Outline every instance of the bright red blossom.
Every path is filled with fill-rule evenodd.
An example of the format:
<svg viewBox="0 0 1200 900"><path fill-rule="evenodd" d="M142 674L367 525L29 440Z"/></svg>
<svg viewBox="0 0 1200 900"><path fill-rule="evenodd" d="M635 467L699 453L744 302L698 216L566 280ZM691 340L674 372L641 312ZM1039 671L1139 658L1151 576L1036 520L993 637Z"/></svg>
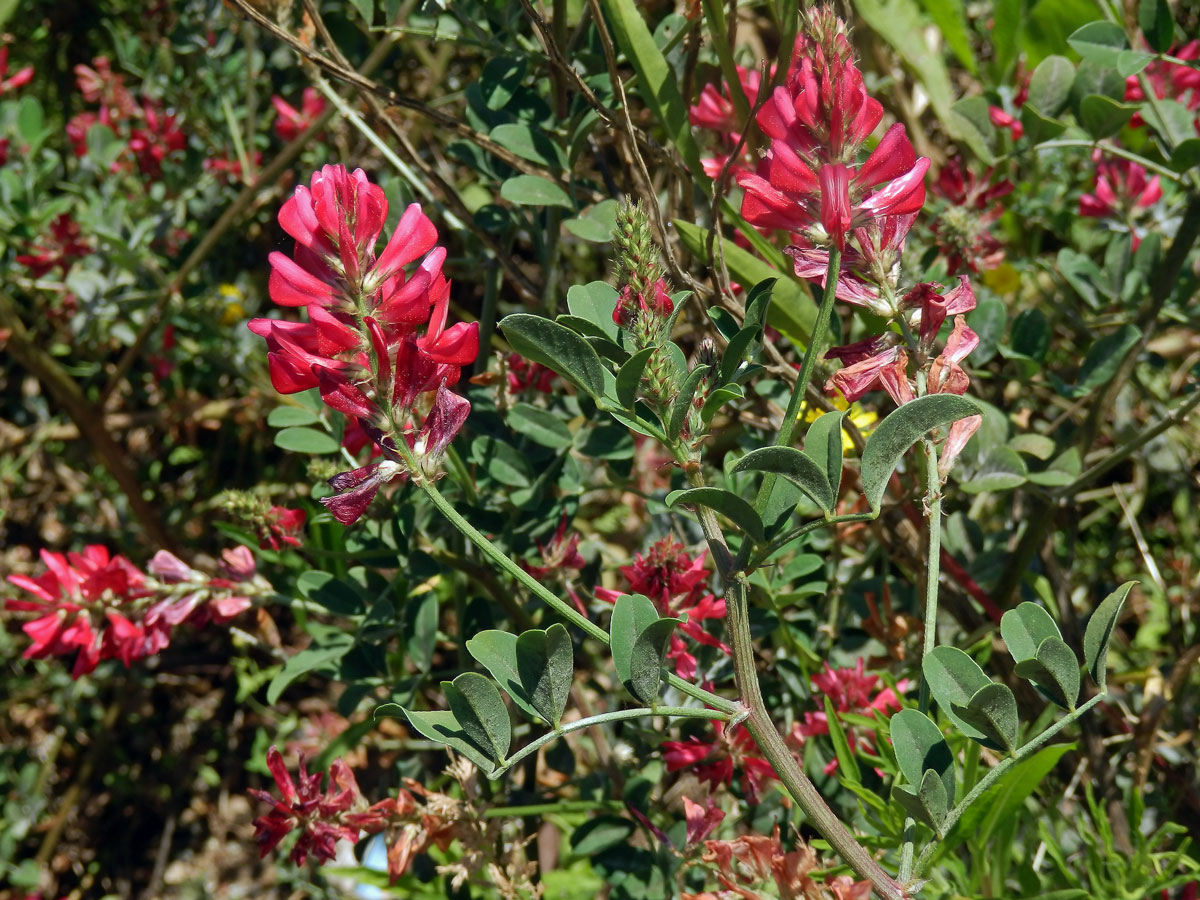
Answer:
<svg viewBox="0 0 1200 900"><path fill-rule="evenodd" d="M876 692L879 675L864 673L864 661L860 656L854 668L833 668L826 663L824 670L812 676L811 680L815 699L819 705L823 705L822 697L828 697L837 713L854 713L869 716L876 712L886 716L900 709L901 704L896 691L889 687ZM810 737L829 733L829 725L825 712L821 709L804 713L803 721L795 723L789 739L797 747ZM852 751L861 746L865 750L874 752L874 739L872 734L857 735L853 728L843 726ZM825 767L826 775L836 771L839 765L835 757ZM903 680L896 686L901 693L908 685Z"/></svg>
<svg viewBox="0 0 1200 900"><path fill-rule="evenodd" d="M291 393L317 387L326 405L351 417L387 460L338 476L331 482L338 494L321 501L346 525L360 517L383 482L408 476L393 437L380 430L390 422L404 422L402 437L417 455L433 467L469 414L469 402L446 389L459 379L462 367L474 361L479 350L478 323L447 325L450 286L441 271L447 251L436 246L437 230L416 203L406 209L381 254L375 251L389 207L381 187L370 182L361 169L350 172L340 166L326 166L314 173L308 186L300 185L282 207L278 222L297 241L292 258L280 252L271 253L270 297L282 307L306 306L308 322L255 318L247 326L266 340L271 379L278 392Z"/></svg>
<svg viewBox="0 0 1200 900"><path fill-rule="evenodd" d="M326 102L314 87L306 87L302 95L301 109L297 110L276 94L271 100L277 114L274 126L275 133L283 140L292 141L313 122L326 109Z"/></svg>
<svg viewBox="0 0 1200 900"><path fill-rule="evenodd" d="M662 744L664 760L670 773L689 768L700 780L713 784L731 784L736 770L741 769L741 787L749 803L757 804L766 781L778 778L769 762L757 755L757 746L753 738L743 725L735 727L731 735L722 722L714 725L716 734L714 740L707 743L694 736L684 741L666 741Z"/></svg>
<svg viewBox="0 0 1200 900"><path fill-rule="evenodd" d="M250 594L262 593L268 586L255 582L253 560L247 562L235 554L237 571L230 570L231 578L210 578L190 568L167 551L159 551L144 573L123 557L111 555L103 545L90 545L81 553L61 554L43 550L41 556L48 571L39 576L10 575L8 581L32 595L33 599L7 599L5 609L39 614L22 628L33 642L23 656L34 659L77 653L72 672L74 678L92 672L101 659L119 659L126 667L167 647L173 628L186 622L196 625L225 622L251 606Z"/></svg>
<svg viewBox="0 0 1200 900"><path fill-rule="evenodd" d="M10 76L8 72L9 65L8 61L9 49L6 45L0 48L0 95L18 88L30 82L34 75L34 68L29 66L19 69Z"/></svg>
<svg viewBox="0 0 1200 900"><path fill-rule="evenodd" d="M67 213L62 213L50 223L49 232L27 248L28 252L16 256L17 263L30 269L35 278L40 278L57 268L65 275L73 262L93 252L92 248L82 236L78 223Z"/></svg>

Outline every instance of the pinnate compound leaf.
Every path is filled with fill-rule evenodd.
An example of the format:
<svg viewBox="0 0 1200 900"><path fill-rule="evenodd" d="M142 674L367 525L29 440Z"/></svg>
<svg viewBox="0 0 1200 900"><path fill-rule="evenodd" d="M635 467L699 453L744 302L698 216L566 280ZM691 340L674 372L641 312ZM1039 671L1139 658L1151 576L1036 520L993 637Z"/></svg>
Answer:
<svg viewBox="0 0 1200 900"><path fill-rule="evenodd" d="M506 316L500 323L506 338L516 352L528 359L546 366L571 381L594 398L603 397L605 385L605 371L595 350L585 339L569 329L550 320L532 314L519 313Z"/></svg>
<svg viewBox="0 0 1200 900"><path fill-rule="evenodd" d="M1047 611L1037 604L1026 601L1007 611L1003 616L1001 622L1001 634L1014 660L1018 662L1036 657L1039 645L1047 638L1052 637L1061 639L1061 633L1057 625Z"/></svg>
<svg viewBox="0 0 1200 900"><path fill-rule="evenodd" d="M650 705L657 695L667 640L678 619L661 619L652 601L640 594L627 594L617 598L610 624L611 650L618 677L629 692L640 701Z"/></svg>
<svg viewBox="0 0 1200 900"><path fill-rule="evenodd" d="M570 636L563 625L556 623L546 630L532 630L521 633L516 644L517 667L522 688L540 715L557 728L566 707L573 678L573 654Z"/></svg>
<svg viewBox="0 0 1200 900"><path fill-rule="evenodd" d="M681 504L691 504L704 506L722 514L745 532L754 542L761 543L764 539L764 526L762 520L749 503L731 492L716 487L700 487L671 492L666 498L667 506L672 507Z"/></svg>
<svg viewBox="0 0 1200 900"><path fill-rule="evenodd" d="M1034 683L1057 704L1069 710L1074 710L1078 698L1080 686L1080 666L1074 652L1061 638L1051 636L1044 639L1037 649L1035 657L1020 660L1015 668L1016 674Z"/></svg>
<svg viewBox="0 0 1200 900"><path fill-rule="evenodd" d="M887 483L906 451L918 440L931 430L980 413L978 406L965 398L951 394L933 394L911 400L886 416L868 438L862 455L861 474L864 495L873 511L878 513Z"/></svg>
<svg viewBox="0 0 1200 900"><path fill-rule="evenodd" d="M957 712L957 708L967 706L974 695L992 682L974 660L964 652L954 647L939 646L926 655L922 662L922 673L935 700L948 717L961 732L972 739L993 746L988 736L974 726L967 723Z"/></svg>
<svg viewBox="0 0 1200 900"><path fill-rule="evenodd" d="M920 785L925 772L933 770L941 778L949 805L954 803L955 780L953 755L940 730L930 717L914 709L904 709L894 714L890 721L890 734L900 770L906 781L913 785Z"/></svg>
<svg viewBox="0 0 1200 900"><path fill-rule="evenodd" d="M453 714L466 736L496 762L501 763L506 758L511 742L511 718L500 691L492 680L478 673L466 672L456 677L453 682L443 682L442 686Z"/></svg>
<svg viewBox="0 0 1200 900"><path fill-rule="evenodd" d="M490 773L495 767L494 762L468 736L452 712L448 710L424 711L417 711L402 708L403 713L413 728L425 738L444 745L465 757L485 773ZM390 711L382 714L377 709L377 715L391 715ZM390 710L390 705L384 705Z"/></svg>
<svg viewBox="0 0 1200 900"><path fill-rule="evenodd" d="M1085 663L1092 678L1102 691L1106 689L1106 663L1109 644L1111 636L1129 593L1137 582L1132 581L1124 583L1102 601L1089 620L1084 637L1084 649Z"/></svg>
<svg viewBox="0 0 1200 900"><path fill-rule="evenodd" d="M732 472L755 471L772 473L784 476L795 484L823 510L832 511L837 497L820 464L804 453L791 447L779 446L759 448L748 453L733 466Z"/></svg>
<svg viewBox="0 0 1200 900"><path fill-rule="evenodd" d="M480 632L466 642L466 648L473 658L484 667L512 699L517 706L532 719L545 718L534 705L522 682L518 661L518 636L509 632L493 629Z"/></svg>
<svg viewBox="0 0 1200 900"><path fill-rule="evenodd" d="M957 705L953 711L965 721L979 730L994 744L1011 753L1017 749L1018 733L1018 715L1015 697L1010 689L1004 684L992 682L978 689L966 705Z"/></svg>
<svg viewBox="0 0 1200 900"><path fill-rule="evenodd" d="M646 366L650 358L657 350L657 346L645 347L633 355L621 366L616 376L616 386L615 391L617 399L624 410L632 408Z"/></svg>

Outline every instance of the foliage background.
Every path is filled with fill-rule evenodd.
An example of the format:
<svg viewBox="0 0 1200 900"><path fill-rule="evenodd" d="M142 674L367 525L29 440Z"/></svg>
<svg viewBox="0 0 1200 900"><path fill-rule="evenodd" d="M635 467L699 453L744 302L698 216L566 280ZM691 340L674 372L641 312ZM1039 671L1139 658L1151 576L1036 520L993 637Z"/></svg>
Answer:
<svg viewBox="0 0 1200 900"><path fill-rule="evenodd" d="M31 572L39 549L103 543L142 563L161 545L203 562L234 540L258 544L238 491L309 512L303 551L259 553L281 598L232 630L191 633L150 665L74 682L55 661L27 663L17 626L0 635L4 705L0 730L0 890L84 896L320 895L339 892L327 874L255 860L246 787L262 783L267 745L355 759L368 797L394 790L397 773L437 780L442 758L392 721L372 722L374 704L418 696L466 663L459 637L467 621L486 627L528 618L440 523L402 491L388 500L399 524L347 531L319 514L314 485L333 471L329 447L310 437L302 453L280 447L281 422L340 438L340 423L313 405L281 403L246 318L268 311L266 254L285 243L274 214L295 183L326 161L364 166L387 189L394 220L409 201L423 201L449 247L455 317L479 319L485 340L477 371L499 373L505 354L493 324L510 311L564 312L571 288L606 277L608 228L618 197L645 194L634 146L669 214L708 230L711 205L688 169L706 136L679 119L681 107L623 52L634 141L590 106L547 53L523 6L470 1L320 3L328 39L285 2L257 7L343 69L371 63L376 94L328 78L278 39L218 2L1 4L12 70L33 64L35 80L0 97L0 134L12 143L0 175L0 246L6 272L0 314L7 341L0 381L0 570ZM1092 605L1121 580L1139 580L1112 662L1120 697L1083 722L1076 744L1025 777L1001 815L963 831L940 888L977 896L1031 896L1080 889L1094 896L1149 896L1155 868L1171 876L1188 865L1165 854L1118 871L1154 830L1172 822L1168 846L1200 837L1197 761L1197 425L1186 418L1084 485L1074 478L1170 411L1197 378L1195 253L1169 285L1154 280L1164 263L1076 210L1094 181L1086 146L1034 154L958 98L972 96L1011 110L1023 74L1054 53L1078 60L1066 38L1102 12L1090 1L857 0L844 8L871 87L937 169L955 148L977 172L989 163L1016 185L993 228L1006 260L978 274L973 393L990 405L984 428L956 475L944 540L965 574L944 584L945 629L1001 670L981 594L1001 609L1035 597L1056 613L1072 646ZM565 512L584 539L580 591L603 581L668 528L662 496L672 476L622 431L599 426L575 429L565 447L534 434L498 377L469 389L476 410L456 448L476 492L460 502L517 556L534 559ZM784 709L815 709L808 678L824 660L847 666L863 655L895 681L910 672L920 537L900 505L879 522L763 577L765 644L788 649L772 699ZM165 155L160 178L123 164L130 135L91 129L77 157L65 126L89 105L76 86L74 68L104 55L132 93L175 115L186 145ZM645 16L683 103L720 74L710 8L606 2L603 10L621 48L622 16ZM591 896L601 881L646 862L570 850L582 814L562 813L536 847L570 876L548 879L549 896ZM619 108L600 33L579 3L562 0L543 12L601 107ZM694 347L716 280L703 241L673 228L671 274L695 276L700 292L675 339ZM41 278L15 262L66 211L94 252ZM751 66L776 56L787 5L744 4L736 12L738 61ZM343 96L308 138L281 138L270 97L299 102L313 84ZM769 389L722 422L714 459L743 442L772 409ZM773 326L802 343L814 308L805 288L779 287ZM1197 193L1187 184L1165 186L1167 200L1137 226L1173 234ZM647 766L635 778L664 782L655 736L631 724L613 738ZM914 271L948 281L936 233L922 232L908 252ZM507 790L510 806L545 798L558 774L528 773ZM607 802L590 747L578 749L584 795ZM335 633L359 635L341 654L292 665L298 651L329 646ZM351 598L322 595L313 571L328 571L360 588ZM581 411L561 396L525 399L567 421ZM1175 5L1177 34L1196 35L1198 10ZM856 798L827 778L821 786L853 818ZM768 270L740 260L733 280L752 283ZM1127 128L1120 140L1154 156L1153 141ZM1044 703L1025 689L1022 717L1039 717ZM931 197L925 216L938 222L952 204ZM754 819L761 827L780 813L777 796ZM370 553L404 560L380 575ZM603 675L588 672L583 689L602 696ZM833 751L814 747L816 773ZM1137 324L1136 353L1120 339ZM836 583L836 603L815 601Z"/></svg>

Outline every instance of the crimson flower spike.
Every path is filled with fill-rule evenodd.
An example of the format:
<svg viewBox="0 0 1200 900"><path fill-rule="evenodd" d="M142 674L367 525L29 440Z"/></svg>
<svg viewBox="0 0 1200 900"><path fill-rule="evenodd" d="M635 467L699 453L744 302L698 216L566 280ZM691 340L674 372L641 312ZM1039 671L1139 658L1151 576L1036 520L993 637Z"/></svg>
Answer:
<svg viewBox="0 0 1200 900"><path fill-rule="evenodd" d="M436 477L435 465L465 420L471 405L448 390L479 354L478 323L448 323L450 284L441 271L447 252L437 245L437 229L416 203L406 208L381 253L375 253L387 219L388 205L383 191L360 169L350 172L340 165L322 167L283 204L278 222L296 242L293 254L271 253L270 297L281 307L305 307L307 323L265 318L252 320L248 328L266 340L270 375L277 390L286 394L318 387L325 405L350 417L386 457L383 461L339 474L330 480L337 493L323 501L339 521L349 525L361 516L383 483L410 476L398 447L401 439L419 460L423 476Z"/></svg>

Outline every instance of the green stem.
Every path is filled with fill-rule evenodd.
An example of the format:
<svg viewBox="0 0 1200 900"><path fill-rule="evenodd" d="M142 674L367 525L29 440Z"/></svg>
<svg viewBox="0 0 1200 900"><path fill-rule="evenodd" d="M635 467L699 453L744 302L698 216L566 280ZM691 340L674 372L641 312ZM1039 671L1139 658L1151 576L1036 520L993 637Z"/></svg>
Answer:
<svg viewBox="0 0 1200 900"><path fill-rule="evenodd" d="M517 564L465 519L429 480L420 475L421 467L403 439L397 441L397 446L415 482L444 517L470 541L498 568L516 580L560 615L590 636L607 645L610 638L605 631L545 587ZM686 681L670 672L665 678L671 686L725 714L737 712L739 708L737 704Z"/></svg>
<svg viewBox="0 0 1200 900"><path fill-rule="evenodd" d="M938 594L940 573L941 487L938 471L937 449L932 440L926 439L924 445L926 456L927 549L924 621L924 634L922 660L936 647ZM930 705L930 696L928 682L922 678L919 696L919 711L927 712Z"/></svg>
<svg viewBox="0 0 1200 900"><path fill-rule="evenodd" d="M774 539L762 550L751 559L747 568L754 569L761 565L771 556L792 541L808 533L824 528L853 522L870 521L877 517L877 513L856 513L814 520L797 527Z"/></svg>
<svg viewBox="0 0 1200 900"><path fill-rule="evenodd" d="M610 711L561 725L559 729L544 734L515 753L489 774L489 778L497 777L546 745L569 733L605 723L652 716L665 716L677 718L693 718L710 720L729 721L731 712L702 708L672 707L650 707Z"/></svg>
<svg viewBox="0 0 1200 900"><path fill-rule="evenodd" d="M618 801L584 801L568 801L520 806L494 807L482 812L483 819L496 818L512 818L530 816L540 816L548 814L565 814L595 811L620 812L626 809L626 805Z"/></svg>
<svg viewBox="0 0 1200 900"><path fill-rule="evenodd" d="M922 661L932 652L937 642L937 616L940 569L941 485L938 472L938 461L936 445L927 438L924 442L926 478L927 544L923 650ZM900 865L898 879L901 884L907 884L912 876L915 845L916 821L908 816L904 824L904 840L901 848ZM930 689L927 681L923 676L920 685L918 708L920 712L927 713L930 706Z"/></svg>
<svg viewBox="0 0 1200 900"><path fill-rule="evenodd" d="M1072 147L1082 147L1098 149L1109 155L1120 157L1137 163L1145 168L1173 181L1183 184L1187 181L1180 173L1145 158L1136 153L1103 141L1091 141L1080 139L1063 139L1047 141L1037 144L1034 149L1039 150Z"/></svg>
<svg viewBox="0 0 1200 900"><path fill-rule="evenodd" d="M1097 694L1023 746L1012 756L1006 758L993 767L949 813L943 827L944 833L948 833L961 817L964 812L1006 772L1015 765L1032 754L1060 732L1108 696L1105 691ZM915 877L920 877L942 843L934 840L924 847L915 867Z"/></svg>
<svg viewBox="0 0 1200 900"><path fill-rule="evenodd" d="M837 281L840 274L841 252L835 247L831 247L824 291L801 367L775 440L775 446L790 446L819 349L823 344L832 314L835 298ZM778 476L770 472L763 479L756 497L755 509L761 516L765 511ZM739 556L746 556L750 550L747 542Z"/></svg>

